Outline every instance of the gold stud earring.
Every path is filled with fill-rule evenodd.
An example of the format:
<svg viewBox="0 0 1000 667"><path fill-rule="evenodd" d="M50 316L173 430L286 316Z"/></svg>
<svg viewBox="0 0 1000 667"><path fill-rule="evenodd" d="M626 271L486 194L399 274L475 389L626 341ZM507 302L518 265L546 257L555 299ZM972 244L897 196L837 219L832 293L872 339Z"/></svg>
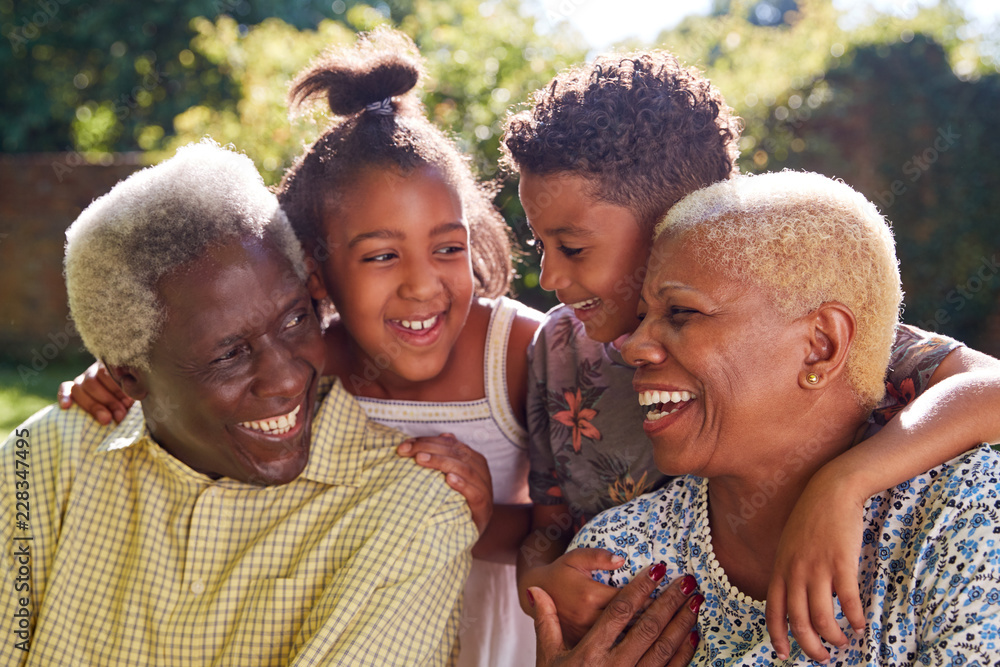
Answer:
<svg viewBox="0 0 1000 667"><path fill-rule="evenodd" d="M813 373L809 373L806 377L806 381L810 384L814 385L819 382L819 378L817 374Z"/></svg>

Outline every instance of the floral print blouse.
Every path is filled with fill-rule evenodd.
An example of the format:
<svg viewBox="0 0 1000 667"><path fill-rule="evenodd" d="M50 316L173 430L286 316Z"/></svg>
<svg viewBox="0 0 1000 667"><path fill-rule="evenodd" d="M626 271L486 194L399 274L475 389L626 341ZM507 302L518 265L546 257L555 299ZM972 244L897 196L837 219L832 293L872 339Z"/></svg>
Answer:
<svg viewBox="0 0 1000 667"><path fill-rule="evenodd" d="M983 666L1000 664L1000 455L985 445L870 499L866 507L860 573L861 594L867 627L863 634L854 633L835 602L838 622L850 642L844 647L831 649L831 665L952 665ZM664 561L668 567L663 585L687 573L694 576L705 599L699 612L698 629L702 637L691 665L790 665L813 664L793 640L789 661L779 661L765 628L764 603L746 596L731 585L714 555L707 509L707 480L686 475L672 480L666 487L600 514L580 531L569 546L606 548L627 560L620 570L594 572L594 579L620 588L649 563Z"/></svg>
<svg viewBox="0 0 1000 667"><path fill-rule="evenodd" d="M642 427L644 416L632 386L633 370L613 345L591 341L569 307L560 305L548 313L529 350L528 426L530 471L529 486L532 503L547 505L567 504L576 529L604 510L663 486L669 479L654 466L652 451ZM875 433L917 394L921 392L943 358L961 344L952 339L903 325L899 326L890 364L886 397L873 414L866 437Z"/></svg>

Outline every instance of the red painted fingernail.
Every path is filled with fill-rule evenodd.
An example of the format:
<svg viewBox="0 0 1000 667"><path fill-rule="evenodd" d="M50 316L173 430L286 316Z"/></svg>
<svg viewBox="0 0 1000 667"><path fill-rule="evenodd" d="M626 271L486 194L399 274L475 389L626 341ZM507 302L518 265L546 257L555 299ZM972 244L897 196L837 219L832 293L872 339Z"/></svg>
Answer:
<svg viewBox="0 0 1000 667"><path fill-rule="evenodd" d="M681 589L682 593L686 596L693 592L698 584L692 575L686 575L683 579L681 585Z"/></svg>
<svg viewBox="0 0 1000 667"><path fill-rule="evenodd" d="M535 606L535 600L533 594L528 590L526 591L526 596L532 608L536 607Z"/></svg>
<svg viewBox="0 0 1000 667"><path fill-rule="evenodd" d="M693 648L697 648L700 639L700 635L696 630L692 630L689 636L689 640Z"/></svg>
<svg viewBox="0 0 1000 667"><path fill-rule="evenodd" d="M661 561L652 567L649 573L650 578L654 581L658 582L665 576L666 570L666 564Z"/></svg>
<svg viewBox="0 0 1000 667"><path fill-rule="evenodd" d="M692 612L697 613L699 609L705 598L699 594L692 598L689 604L689 606Z"/></svg>

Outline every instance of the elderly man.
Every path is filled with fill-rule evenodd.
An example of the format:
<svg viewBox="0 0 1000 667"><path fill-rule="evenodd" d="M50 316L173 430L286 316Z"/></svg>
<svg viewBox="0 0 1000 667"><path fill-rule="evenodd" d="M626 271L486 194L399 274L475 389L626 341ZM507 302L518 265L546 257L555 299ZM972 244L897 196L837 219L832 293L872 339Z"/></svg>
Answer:
<svg viewBox="0 0 1000 667"><path fill-rule="evenodd" d="M321 379L325 356L300 247L283 213L247 158L205 142L181 149L173 159L135 174L87 208L67 232L66 276L72 314L85 344L137 403L119 426L100 426L80 410L45 409L20 426L0 447L0 505L4 509L1 610L10 630L0 648L3 665L187 665L446 664L453 658L461 592L477 532L462 497L447 486L441 475L394 453L405 436L370 422L338 382Z"/></svg>

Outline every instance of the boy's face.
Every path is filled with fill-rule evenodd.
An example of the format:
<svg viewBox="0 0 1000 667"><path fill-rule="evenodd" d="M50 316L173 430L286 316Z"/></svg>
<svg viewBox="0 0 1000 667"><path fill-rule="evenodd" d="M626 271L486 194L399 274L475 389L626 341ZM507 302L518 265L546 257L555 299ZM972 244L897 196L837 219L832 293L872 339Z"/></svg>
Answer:
<svg viewBox="0 0 1000 667"><path fill-rule="evenodd" d="M561 302L572 307L577 318L582 322L589 337L600 342L610 342L635 330L638 325L636 310L645 274L650 245L650 232L640 222L630 209L596 199L591 193L591 180L571 172L541 175L522 170L519 187L520 198L536 241L536 247L542 253L540 284L543 289L554 291Z"/></svg>

